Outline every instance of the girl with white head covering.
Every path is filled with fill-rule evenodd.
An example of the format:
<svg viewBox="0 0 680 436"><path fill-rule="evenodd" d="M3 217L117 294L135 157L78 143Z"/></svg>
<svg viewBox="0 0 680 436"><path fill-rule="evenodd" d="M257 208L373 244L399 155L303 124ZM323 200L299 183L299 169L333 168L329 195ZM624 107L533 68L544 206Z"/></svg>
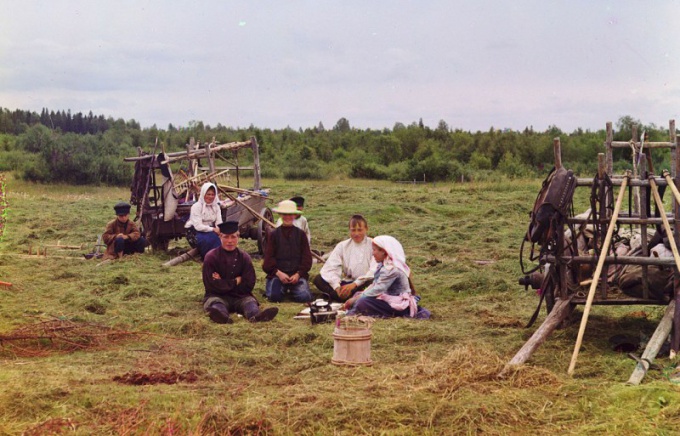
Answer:
<svg viewBox="0 0 680 436"><path fill-rule="evenodd" d="M208 251L220 246L219 231L219 224L223 223L221 209L219 205L218 191L216 185L207 181L202 186L198 201L192 205L189 218L184 228L195 230L195 244L203 258ZM193 233L189 229L188 234Z"/></svg>
<svg viewBox="0 0 680 436"><path fill-rule="evenodd" d="M347 314L352 315L357 314L380 317L406 317L429 318L430 312L417 306L418 299L413 293L409 281L410 269L406 262L406 257L402 246L393 236L383 235L373 238L373 255L378 265L373 282L364 292L358 294L346 303L345 308L352 307Z"/></svg>

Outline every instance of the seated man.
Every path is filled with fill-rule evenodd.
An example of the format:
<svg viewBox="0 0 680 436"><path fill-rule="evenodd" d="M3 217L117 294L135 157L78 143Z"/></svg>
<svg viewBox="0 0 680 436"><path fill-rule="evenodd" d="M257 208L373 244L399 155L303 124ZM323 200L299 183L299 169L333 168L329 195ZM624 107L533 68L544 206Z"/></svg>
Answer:
<svg viewBox="0 0 680 436"><path fill-rule="evenodd" d="M102 240L107 247L103 259L112 259L121 258L124 254L143 253L147 244L145 239L141 234L139 229L135 223L129 220L129 216L131 205L124 202L119 202L114 207L116 218L108 223L102 236Z"/></svg>
<svg viewBox="0 0 680 436"><path fill-rule="evenodd" d="M367 236L368 226L366 219L361 215L353 215L349 221L350 239L338 243L321 269L319 274L314 278L313 282L320 291L328 296L330 300L343 302L350 298L353 294L362 290L372 281L377 265L372 253L372 239Z"/></svg>
<svg viewBox="0 0 680 436"><path fill-rule="evenodd" d="M229 313L234 312L240 313L251 322L271 321L278 314L278 308L272 307L260 311L258 302L252 294L256 279L254 268L250 256L238 247L239 236L238 221L229 221L219 224L221 246L211 250L206 254L203 265L202 273L205 290L204 303L204 309L208 314L211 320L219 324L232 323Z"/></svg>
<svg viewBox="0 0 680 436"><path fill-rule="evenodd" d="M295 202L289 200L285 200L280 202L273 211L279 214L282 220L282 225L273 230L269 235L264 255L263 269L267 276L265 296L271 301L278 302L283 301L286 291L290 292L293 300L297 302L307 302L312 300L308 282L308 274L312 264L312 256L307 237L303 231L294 226L295 215L299 214Z"/></svg>

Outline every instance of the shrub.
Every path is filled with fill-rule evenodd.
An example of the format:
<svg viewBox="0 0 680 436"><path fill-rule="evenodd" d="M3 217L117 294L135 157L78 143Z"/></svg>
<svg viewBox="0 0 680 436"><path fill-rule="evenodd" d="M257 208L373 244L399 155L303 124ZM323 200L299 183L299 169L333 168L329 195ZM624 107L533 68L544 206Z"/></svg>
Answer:
<svg viewBox="0 0 680 436"><path fill-rule="evenodd" d="M283 170L283 177L287 180L320 180L325 178L325 177L320 168L318 163L305 161L305 162L294 163Z"/></svg>
<svg viewBox="0 0 680 436"><path fill-rule="evenodd" d="M352 164L350 175L352 177L358 178L373 179L380 179L378 180L388 179L389 173L386 167L382 165L376 163L370 162L356 162Z"/></svg>
<svg viewBox="0 0 680 436"><path fill-rule="evenodd" d="M19 170L22 166L24 162L27 158L27 153L17 150L10 151L0 151L0 171L10 171Z"/></svg>
<svg viewBox="0 0 680 436"><path fill-rule="evenodd" d="M503 156L497 167L498 171L512 179L532 176L533 172L527 165L523 164L519 158L511 153L506 152Z"/></svg>

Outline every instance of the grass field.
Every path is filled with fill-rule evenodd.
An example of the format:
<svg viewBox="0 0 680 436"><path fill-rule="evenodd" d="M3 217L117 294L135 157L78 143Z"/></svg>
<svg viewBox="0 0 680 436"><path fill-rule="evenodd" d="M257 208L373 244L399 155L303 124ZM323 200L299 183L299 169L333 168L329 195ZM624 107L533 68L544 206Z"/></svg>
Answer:
<svg viewBox="0 0 680 436"><path fill-rule="evenodd" d="M0 250L0 280L14 284L0 293L0 434L282 434L286 435L337 434L677 434L680 423L680 388L668 379L674 367L667 358L657 360L663 370L650 372L639 387L625 386L635 362L612 350L609 338L616 334L651 336L664 309L660 306L593 307L574 378L566 375L577 332L580 309L570 327L556 331L524 367L502 380L495 376L534 331L523 328L536 306L537 296L517 285L519 246L540 181L505 181L483 184L406 185L364 181L322 182L265 181L275 200L303 194L315 248L327 251L347 236L347 217L360 211L369 219L370 235L390 234L402 241L424 306L433 312L432 321L380 320L373 325L372 352L373 366L353 368L332 366L333 342L331 324L314 325L292 318L303 306L283 302L279 316L272 323L250 324L239 318L233 325L215 325L202 313L200 263L188 262L167 270L160 265L187 245L183 240L171 243L171 253L149 253L106 264L83 258L113 215L112 204L130 198L127 189L27 184L7 176L8 219ZM47 257L29 257L27 252L55 244L84 246L83 250L59 251L49 248ZM257 260L257 297L264 288L264 275ZM256 241L242 240L242 248L254 253Z"/></svg>

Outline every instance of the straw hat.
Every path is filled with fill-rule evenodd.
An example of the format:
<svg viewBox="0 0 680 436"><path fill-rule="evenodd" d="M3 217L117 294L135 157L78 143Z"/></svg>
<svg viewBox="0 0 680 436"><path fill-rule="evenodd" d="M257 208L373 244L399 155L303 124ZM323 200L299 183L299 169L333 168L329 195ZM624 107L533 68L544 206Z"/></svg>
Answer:
<svg viewBox="0 0 680 436"><path fill-rule="evenodd" d="M279 214L302 214L298 209L297 211L297 206L295 202L290 200L284 200L279 202L276 208L272 209L273 211Z"/></svg>

